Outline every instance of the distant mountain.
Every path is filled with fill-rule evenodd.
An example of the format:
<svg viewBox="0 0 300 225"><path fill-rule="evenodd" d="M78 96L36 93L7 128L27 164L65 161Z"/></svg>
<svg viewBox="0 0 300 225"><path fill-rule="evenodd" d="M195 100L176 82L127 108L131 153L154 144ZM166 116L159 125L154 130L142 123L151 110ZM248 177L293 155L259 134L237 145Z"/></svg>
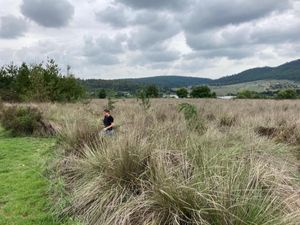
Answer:
<svg viewBox="0 0 300 225"><path fill-rule="evenodd" d="M137 90L140 86L147 85L155 85L163 89L168 89L176 87L184 87L198 85L203 85L212 82L212 79L192 77L178 76L153 76L155 77L137 78L126 79L104 80L90 79L81 81L88 89L93 90L101 88L106 88L121 91L133 91Z"/></svg>
<svg viewBox="0 0 300 225"><path fill-rule="evenodd" d="M288 63L286 63L277 67L266 67L250 69L245 71L238 74L220 78L220 79L215 80L211 83L218 85L225 85L242 83L260 80L283 80L300 81L300 60L296 60Z"/></svg>
<svg viewBox="0 0 300 225"><path fill-rule="evenodd" d="M164 88L183 87L189 86L192 85L201 85L206 84L212 82L212 79L194 77L178 76L154 76L156 77L151 77L132 79L128 79L130 80L140 84L153 84Z"/></svg>
<svg viewBox="0 0 300 225"><path fill-rule="evenodd" d="M80 81L90 90L96 90L100 88L104 88L111 89L119 91L135 91L139 89L141 85L149 85L153 84L163 89L167 89L179 87L184 87L202 85L219 85L217 86L226 85L237 84L242 83L263 80L281 80L300 81L300 60L297 60L281 65L277 67L266 67L256 68L250 69L234 75L223 77L219 79L214 80L205 78L191 77L181 76L157 76L142 78L120 79L113 80L89 79Z"/></svg>

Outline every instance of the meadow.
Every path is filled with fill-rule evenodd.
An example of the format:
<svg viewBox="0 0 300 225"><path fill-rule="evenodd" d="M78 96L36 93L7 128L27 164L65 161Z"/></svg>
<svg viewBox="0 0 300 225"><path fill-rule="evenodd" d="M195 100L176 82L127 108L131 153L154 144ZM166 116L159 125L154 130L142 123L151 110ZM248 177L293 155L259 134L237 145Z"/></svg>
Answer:
<svg viewBox="0 0 300 225"><path fill-rule="evenodd" d="M50 215L61 220L72 218L79 220L80 224L97 225L107 224L140 225L228 225L298 225L300 220L300 183L299 179L300 159L300 101L252 100L233 100L227 101L212 99L203 100L189 99L152 99L150 104L144 105L134 99L117 100L111 113L115 117L116 133L112 138L102 134L102 112L107 104L107 100L95 100L83 103L51 103L25 104L40 110L43 117L55 131L55 135L43 140L52 146L42 158L36 158L36 136L29 140L30 147L24 144L24 155L34 161L43 162L37 168L45 177L47 185L42 185L42 194L47 189L47 197L40 197L45 204L39 210L44 211L49 205L53 206ZM0 219L2 210L9 202L3 193L0 197ZM1 185L6 184L13 175L1 177ZM8 171L18 166L12 163L5 167ZM10 184L15 186L23 180L16 179ZM27 137L16 140L29 142ZM25 209L30 210L31 205L24 205ZM7 158L7 154L2 154L2 160ZM15 219L21 214L16 211ZM5 137L8 142L13 138ZM0 137L2 149L3 137ZM19 193L26 197L27 193ZM55 224L47 222L41 224ZM12 148L8 151L16 151Z"/></svg>

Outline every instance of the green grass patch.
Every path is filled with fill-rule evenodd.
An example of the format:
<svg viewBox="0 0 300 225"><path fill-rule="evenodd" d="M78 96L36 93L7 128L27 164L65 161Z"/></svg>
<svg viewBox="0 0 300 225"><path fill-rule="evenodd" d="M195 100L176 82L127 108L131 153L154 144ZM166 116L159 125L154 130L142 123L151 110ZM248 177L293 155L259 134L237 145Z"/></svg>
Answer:
<svg viewBox="0 0 300 225"><path fill-rule="evenodd" d="M33 138L29 137L15 138L8 137L0 127L0 225L61 225L72 224L58 222L51 214L51 202L48 194L50 185L48 179L43 174L46 162L48 160L50 149L55 143L55 139L43 138Z"/></svg>

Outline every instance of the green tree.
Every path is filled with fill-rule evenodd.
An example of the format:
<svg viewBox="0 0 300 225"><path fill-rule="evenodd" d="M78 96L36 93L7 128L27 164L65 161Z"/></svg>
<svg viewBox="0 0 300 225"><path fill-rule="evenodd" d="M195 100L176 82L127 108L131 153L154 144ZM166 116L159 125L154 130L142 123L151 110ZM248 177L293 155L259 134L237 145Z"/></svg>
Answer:
<svg viewBox="0 0 300 225"><path fill-rule="evenodd" d="M281 90L278 92L276 97L279 99L295 99L299 96L297 96L297 92L295 90L291 89L287 89L285 90Z"/></svg>
<svg viewBox="0 0 300 225"><path fill-rule="evenodd" d="M145 95L146 93L147 98L158 98L159 96L159 89L154 85L149 85L151 86L147 86L145 90Z"/></svg>
<svg viewBox="0 0 300 225"><path fill-rule="evenodd" d="M15 90L15 81L18 71L18 67L13 64L12 64L5 66L1 67L0 72L0 98L5 101L18 101L19 99L19 97L16 91Z"/></svg>
<svg viewBox="0 0 300 225"><path fill-rule="evenodd" d="M85 90L81 85L76 79L73 75L69 75L71 76L66 76L62 77L59 81L59 85L58 85L60 96L59 94L60 98L58 101L74 101L78 100L83 97L84 97L85 91Z"/></svg>
<svg viewBox="0 0 300 225"><path fill-rule="evenodd" d="M28 100L32 100L41 102L50 100L49 95L49 90L48 90L46 81L44 75L44 69L42 66L42 64L37 64L39 65L34 65L32 69L31 70L30 79L31 83L28 95L27 96Z"/></svg>
<svg viewBox="0 0 300 225"><path fill-rule="evenodd" d="M188 90L185 88L181 88L177 90L176 93L179 98L187 98L188 96Z"/></svg>
<svg viewBox="0 0 300 225"><path fill-rule="evenodd" d="M30 86L31 86L30 75L30 70L28 66L27 66L24 62L18 70L18 72L16 76L15 85L15 91L20 95L21 99L26 99L26 95L29 90Z"/></svg>
<svg viewBox="0 0 300 225"><path fill-rule="evenodd" d="M105 89L100 89L98 92L98 98L103 99L105 99L107 95L106 96L106 92Z"/></svg>
<svg viewBox="0 0 300 225"><path fill-rule="evenodd" d="M190 94L192 98L212 98L216 97L216 94L211 92L210 88L207 86L196 86L198 87L193 87L193 88Z"/></svg>
<svg viewBox="0 0 300 225"><path fill-rule="evenodd" d="M85 95L85 91L76 78L73 75L63 76L60 72L59 66L50 58L45 65L41 63L28 66L25 62L19 67L13 64L8 65L0 68L0 97L6 101L17 101L21 100L34 101L72 101L81 98Z"/></svg>

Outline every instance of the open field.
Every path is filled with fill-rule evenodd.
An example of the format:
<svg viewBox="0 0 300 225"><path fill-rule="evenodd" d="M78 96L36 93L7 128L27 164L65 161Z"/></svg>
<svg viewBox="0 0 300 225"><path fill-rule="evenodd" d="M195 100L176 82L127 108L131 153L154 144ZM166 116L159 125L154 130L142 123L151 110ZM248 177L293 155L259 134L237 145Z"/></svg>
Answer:
<svg viewBox="0 0 300 225"><path fill-rule="evenodd" d="M195 224L216 225L226 224L243 225L263 224L268 225L298 225L300 220L300 183L299 179L300 133L300 101L242 100L223 101L219 100L187 100L163 99L151 100L151 107L147 110L135 100L130 100L118 100L112 113L117 128L115 137L108 137L101 135L102 111L107 103L106 100L87 103L63 104L33 104L43 112L43 117L49 120L58 133L56 139L58 143L53 150L54 158L49 166L49 184L52 188L52 201L44 202L48 199L36 194L37 199L43 199L41 208L53 203L56 216L74 217L89 225L116 224L191 225ZM39 162L38 167L40 172L41 159L36 149L40 149L35 139L16 139L24 142L27 153L22 156ZM18 156L12 156L15 162L8 165L21 177L23 171L18 170ZM11 216L10 221L22 217L23 211L16 210ZM14 139L2 138L1 146L11 142L15 143ZM19 190L17 194L28 197L34 187L29 187L28 194ZM31 205L24 204L23 210L34 210ZM54 137L41 143L52 145ZM45 191L46 182L43 177L41 193ZM17 188L22 179L17 179L12 182ZM40 177L36 175L31 178L39 182ZM9 182L10 176L5 176L2 180ZM16 152L15 148L10 148L9 152ZM180 103L190 103L179 107Z"/></svg>
<svg viewBox="0 0 300 225"><path fill-rule="evenodd" d="M9 138L1 128L0 133L0 225L35 225L39 224L48 225L61 225L63 224L56 221L50 211L51 207L48 191L50 187L48 179L44 176L43 171L45 168L45 161L48 160L49 152L55 143L55 139L35 138L30 138L26 137L18 138Z"/></svg>

